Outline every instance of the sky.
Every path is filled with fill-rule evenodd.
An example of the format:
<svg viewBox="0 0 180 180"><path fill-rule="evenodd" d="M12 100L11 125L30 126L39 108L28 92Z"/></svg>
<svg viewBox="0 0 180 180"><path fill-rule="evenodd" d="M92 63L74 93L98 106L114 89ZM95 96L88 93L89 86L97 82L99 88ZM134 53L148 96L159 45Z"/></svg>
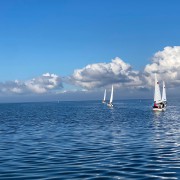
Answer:
<svg viewBox="0 0 180 180"><path fill-rule="evenodd" d="M0 102L32 101L55 100L76 100L101 99L105 88L110 89L111 84L115 84L115 98L119 99L124 98L147 98L153 96L154 73L157 73L160 81L166 80L168 92L170 97L174 97L179 96L180 78L180 13L179 9L180 3L178 0L153 0L149 1L139 0L38 0L7 0L5 1L0 1L0 87Z"/></svg>

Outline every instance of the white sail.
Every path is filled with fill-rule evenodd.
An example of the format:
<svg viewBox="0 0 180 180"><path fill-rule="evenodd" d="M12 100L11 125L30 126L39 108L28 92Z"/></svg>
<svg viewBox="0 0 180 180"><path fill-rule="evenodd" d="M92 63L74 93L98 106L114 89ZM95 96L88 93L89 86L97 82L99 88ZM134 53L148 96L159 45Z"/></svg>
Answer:
<svg viewBox="0 0 180 180"><path fill-rule="evenodd" d="M103 101L105 102L106 98L106 88L104 92L104 97Z"/></svg>
<svg viewBox="0 0 180 180"><path fill-rule="evenodd" d="M166 91L165 82L163 80L163 86L162 97L162 101L165 102L167 101L166 96Z"/></svg>
<svg viewBox="0 0 180 180"><path fill-rule="evenodd" d="M112 104L113 98L113 84L112 87L110 99L110 104Z"/></svg>
<svg viewBox="0 0 180 180"><path fill-rule="evenodd" d="M161 99L161 95L158 79L157 81L156 73L155 75L155 85L154 98L154 102L159 103L163 102L162 101Z"/></svg>

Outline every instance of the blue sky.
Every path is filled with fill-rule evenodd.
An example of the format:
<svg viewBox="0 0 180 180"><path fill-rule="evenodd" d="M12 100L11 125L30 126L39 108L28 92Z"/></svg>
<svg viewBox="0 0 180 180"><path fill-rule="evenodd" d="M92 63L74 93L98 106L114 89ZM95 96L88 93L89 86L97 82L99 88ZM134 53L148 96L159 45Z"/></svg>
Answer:
<svg viewBox="0 0 180 180"><path fill-rule="evenodd" d="M131 65L134 70L142 71L149 62L155 53L162 50L167 46L178 46L180 43L180 10L179 12L180 2L177 0L151 0L147 1L141 0L54 0L7 0L5 1L0 1L0 65L1 63L0 78L0 82L12 81L17 79L22 81L36 77L48 72L64 77L72 75L75 69L80 69L89 64L101 63L105 62L108 63L117 56Z"/></svg>

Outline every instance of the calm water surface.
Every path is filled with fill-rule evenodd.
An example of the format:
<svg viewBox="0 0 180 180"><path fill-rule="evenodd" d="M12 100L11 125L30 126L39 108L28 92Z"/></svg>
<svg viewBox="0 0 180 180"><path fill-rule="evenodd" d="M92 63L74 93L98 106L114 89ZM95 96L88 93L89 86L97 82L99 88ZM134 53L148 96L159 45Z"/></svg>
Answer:
<svg viewBox="0 0 180 180"><path fill-rule="evenodd" d="M170 101L166 112L154 113L151 109L151 100L126 100L114 102L114 108L110 108L98 101L78 102L40 103L0 104L0 179L97 179L123 179L127 180L136 179L140 180L159 179L180 179L180 103L178 100L174 101Z"/></svg>

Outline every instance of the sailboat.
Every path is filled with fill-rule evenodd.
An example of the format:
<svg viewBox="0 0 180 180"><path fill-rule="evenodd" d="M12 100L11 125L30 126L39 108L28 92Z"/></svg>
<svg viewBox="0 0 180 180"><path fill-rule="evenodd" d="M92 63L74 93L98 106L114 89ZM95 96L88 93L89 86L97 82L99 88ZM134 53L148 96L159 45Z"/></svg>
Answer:
<svg viewBox="0 0 180 180"><path fill-rule="evenodd" d="M111 94L109 104L108 102L107 106L112 107L113 107L113 103L112 105L113 99L113 86L112 84Z"/></svg>
<svg viewBox="0 0 180 180"><path fill-rule="evenodd" d="M164 105L161 98L161 94L159 84L159 80L158 82L157 77L155 73L155 85L154 96L154 100L153 111L164 111L165 109Z"/></svg>
<svg viewBox="0 0 180 180"><path fill-rule="evenodd" d="M107 103L105 102L106 100L106 90L105 88L104 95L104 100L103 98L102 103Z"/></svg>
<svg viewBox="0 0 180 180"><path fill-rule="evenodd" d="M166 88L164 80L163 82L163 86L162 97L162 101L165 107L166 107L167 103L166 92Z"/></svg>

